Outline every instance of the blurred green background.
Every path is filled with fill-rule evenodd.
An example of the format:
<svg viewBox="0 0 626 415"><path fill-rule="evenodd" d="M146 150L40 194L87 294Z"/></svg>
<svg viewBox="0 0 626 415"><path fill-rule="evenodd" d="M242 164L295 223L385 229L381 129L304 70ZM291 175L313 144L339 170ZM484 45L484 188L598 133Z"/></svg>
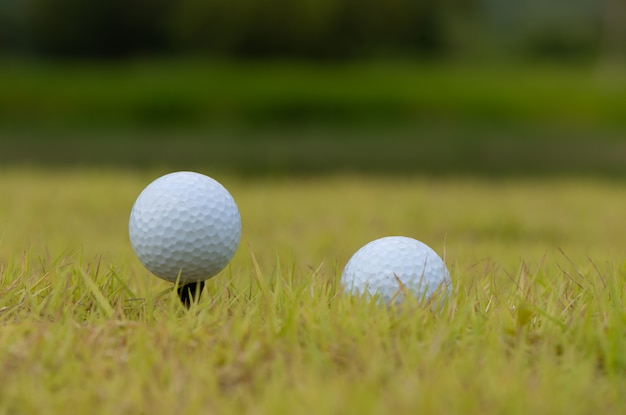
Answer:
<svg viewBox="0 0 626 415"><path fill-rule="evenodd" d="M621 0L534 0L523 2L511 0L264 0L1 0L0 9L0 161L4 165L159 167L177 169L219 169L241 174L300 174L350 172L508 176L544 174L626 176L626 5Z"/></svg>

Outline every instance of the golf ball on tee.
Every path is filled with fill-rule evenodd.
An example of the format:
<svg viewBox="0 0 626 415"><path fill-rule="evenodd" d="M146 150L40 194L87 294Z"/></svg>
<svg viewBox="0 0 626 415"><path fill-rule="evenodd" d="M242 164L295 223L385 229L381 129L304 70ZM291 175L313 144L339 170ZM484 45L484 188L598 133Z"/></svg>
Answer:
<svg viewBox="0 0 626 415"><path fill-rule="evenodd" d="M129 222L129 235L132 248L143 265L156 276L174 283L180 277L180 283L203 281L215 275L225 268L232 258L239 244L241 232L241 223L240 216L236 203L228 191L217 181L207 176L193 172L174 172L161 177L152 182L141 192L133 206Z"/></svg>
<svg viewBox="0 0 626 415"><path fill-rule="evenodd" d="M425 244L412 238L401 236L388 236L370 242L357 251L350 259L345 267L341 276L341 283L349 293L358 295L367 294L373 296L378 295L385 303L400 302L403 295L400 291L404 288L418 300L428 299L439 289L449 292L451 285L450 277L444 262L435 251Z"/></svg>

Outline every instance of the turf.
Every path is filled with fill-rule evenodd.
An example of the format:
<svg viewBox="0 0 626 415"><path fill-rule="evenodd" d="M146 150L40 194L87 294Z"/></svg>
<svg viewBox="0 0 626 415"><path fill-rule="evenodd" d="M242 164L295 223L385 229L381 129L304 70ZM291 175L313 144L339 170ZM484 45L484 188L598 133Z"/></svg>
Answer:
<svg viewBox="0 0 626 415"><path fill-rule="evenodd" d="M77 167L120 167L128 169L166 169L180 170L208 168L251 177L349 173L362 173L378 175L423 175L442 176L478 175L495 178L521 176L592 176L622 179L626 177L626 142L622 132L597 129L555 128L472 126L462 123L392 127L369 127L341 128L328 126L260 128L254 129L238 127L201 130L114 130L39 130L35 128L0 128L0 140L3 144L0 161L4 165L34 165L58 168Z"/></svg>
<svg viewBox="0 0 626 415"><path fill-rule="evenodd" d="M356 172L406 174L511 176L574 174L624 178L626 174L626 142L623 137L626 118L626 80L622 72L598 65L560 66L455 62L369 62L339 63L286 62L136 61L116 63L2 61L0 67L0 165L30 164L52 166L120 166L126 168L219 169L252 176Z"/></svg>
<svg viewBox="0 0 626 415"><path fill-rule="evenodd" d="M139 61L115 64L63 63L39 63L4 61L0 72L0 123L9 125L70 126L181 127L231 124L262 125L301 125L310 121L351 125L391 124L420 121L532 124L553 124L580 127L623 126L626 118L626 83L622 72L605 70L599 65L577 66L515 65L484 65L463 63L377 62L360 62L348 64L331 64L282 62L235 62L177 61L167 62Z"/></svg>
<svg viewBox="0 0 626 415"><path fill-rule="evenodd" d="M135 197L148 182L165 171L101 170L43 170L12 167L0 171L0 302L0 414L85 412L94 414L296 413L586 414L593 412L623 413L626 409L624 282L626 271L623 209L626 193L621 183L578 179L488 181L484 179L432 179L416 176L378 178L344 175L306 178L250 179L213 172L238 201L243 221L242 244L229 267L207 283L200 302L184 309L171 285L149 275L134 256L127 240L127 217ZM352 253L369 240L388 234L404 234L423 240L446 258L455 289L440 312L413 302L390 310L364 298L348 298L338 284L339 272Z"/></svg>

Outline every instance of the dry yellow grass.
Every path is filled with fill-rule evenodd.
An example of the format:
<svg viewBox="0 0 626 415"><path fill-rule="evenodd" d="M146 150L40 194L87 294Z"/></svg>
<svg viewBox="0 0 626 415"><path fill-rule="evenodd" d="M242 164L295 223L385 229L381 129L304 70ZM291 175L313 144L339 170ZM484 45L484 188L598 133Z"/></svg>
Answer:
<svg viewBox="0 0 626 415"><path fill-rule="evenodd" d="M374 178L353 176L248 180L204 171L222 182L238 201L243 221L242 243L231 265L208 283L200 303L185 311L167 284L149 275L134 256L127 239L127 217L136 196L147 183L162 173L106 170L46 170L10 168L0 174L0 413L151 413L332 413L585 414L593 412L626 412L624 281L626 274L625 189L621 183L576 179L487 181L475 179ZM337 281L342 266L359 247L370 240L388 234L404 234L422 240L446 257L455 287L449 302L438 314L416 304L393 310L343 295Z"/></svg>

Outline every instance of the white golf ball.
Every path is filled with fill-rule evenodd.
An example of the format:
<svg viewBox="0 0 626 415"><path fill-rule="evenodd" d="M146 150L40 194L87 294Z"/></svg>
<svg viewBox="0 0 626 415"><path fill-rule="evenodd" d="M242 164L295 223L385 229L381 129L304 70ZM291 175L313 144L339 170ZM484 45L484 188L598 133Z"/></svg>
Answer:
<svg viewBox="0 0 626 415"><path fill-rule="evenodd" d="M438 289L443 290L447 294L451 288L450 276L443 261L435 251L425 244L412 238L401 236L389 236L372 241L361 248L352 256L345 267L341 276L341 283L349 293L360 295L366 294L372 296L377 296L389 305L395 297L395 303L401 302L403 287L418 300L429 299Z"/></svg>
<svg viewBox="0 0 626 415"><path fill-rule="evenodd" d="M155 275L163 279L174 282L180 277L180 283L203 281L215 275L227 266L238 247L241 233L241 223L239 211L233 197L220 183L210 177L194 172L174 172L161 177L149 184L138 197L131 211L129 223L129 234L132 247L137 256L144 266Z"/></svg>

